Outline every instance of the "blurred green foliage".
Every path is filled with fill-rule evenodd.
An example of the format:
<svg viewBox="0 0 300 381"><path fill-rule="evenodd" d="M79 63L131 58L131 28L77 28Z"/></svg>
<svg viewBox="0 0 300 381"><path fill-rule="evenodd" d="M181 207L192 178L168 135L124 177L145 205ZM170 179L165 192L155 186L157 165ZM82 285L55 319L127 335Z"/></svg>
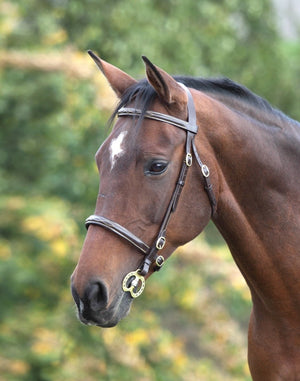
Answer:
<svg viewBox="0 0 300 381"><path fill-rule="evenodd" d="M77 261L85 232L81 221L93 210L98 188L98 177L92 157L107 134L106 122L115 102L97 70L84 53L89 48L137 78L143 76L142 53L171 73L201 76L227 76L247 86L296 119L300 119L299 102L299 46L296 41L284 41L277 30L275 15L270 0L164 0L112 0L44 0L5 0L0 3L0 211L0 380L48 381L71 380L171 380L250 380L246 359L246 330L251 305L249 293L224 244L211 224L200 238L178 251L160 273L149 279L145 293L134 305L130 316L117 327L109 330L83 326L77 321L69 290L69 277Z"/></svg>

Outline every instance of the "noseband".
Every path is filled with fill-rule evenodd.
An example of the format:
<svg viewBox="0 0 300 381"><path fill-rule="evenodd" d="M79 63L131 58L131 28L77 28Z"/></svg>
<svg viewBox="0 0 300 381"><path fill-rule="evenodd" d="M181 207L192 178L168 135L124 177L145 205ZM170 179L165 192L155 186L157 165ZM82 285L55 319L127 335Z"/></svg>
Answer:
<svg viewBox="0 0 300 381"><path fill-rule="evenodd" d="M144 255L144 259L139 269L126 275L122 284L124 292L129 292L133 298L137 297L143 292L145 285L145 277L148 273L153 263L153 271L159 270L162 266L165 258L157 253L165 247L167 228L171 215L176 209L177 204L186 179L187 172L193 161L193 154L201 170L204 180L204 186L210 202L212 216L215 212L216 206L216 200L210 180L209 175L210 175L209 168L201 161L194 142L198 129L196 122L196 113L192 95L186 86L180 84L186 92L188 97L187 109L188 111L188 122L169 115L160 113L153 111L145 111L144 118L150 119L170 124L186 131L186 148L185 157L180 170L178 179L170 201L162 222L157 236L151 246L149 246L124 227L113 221L105 217L96 215L92 215L86 219L85 224L87 228L91 225L96 225L104 228L114 233L134 246ZM118 110L118 117L126 116L137 117L142 116L142 111L138 109L124 107Z"/></svg>

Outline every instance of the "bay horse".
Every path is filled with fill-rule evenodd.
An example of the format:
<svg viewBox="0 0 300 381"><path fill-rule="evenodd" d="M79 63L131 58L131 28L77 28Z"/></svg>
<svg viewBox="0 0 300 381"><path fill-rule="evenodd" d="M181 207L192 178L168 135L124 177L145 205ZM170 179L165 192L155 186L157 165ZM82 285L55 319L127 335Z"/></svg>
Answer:
<svg viewBox="0 0 300 381"><path fill-rule="evenodd" d="M139 81L88 51L121 101L111 117L118 117L110 135L96 153L96 161L101 178L95 213L86 220L88 230L80 258L71 278L73 295L81 322L102 327L112 327L128 314L132 301L143 292L146 278L159 269L175 249L198 236L211 219L227 242L233 257L249 287L253 304L248 333L248 362L253 381L300 380L300 178L299 174L300 154L300 124L272 107L269 103L242 86L228 79L202 79L183 76L172 76L143 57L146 69L146 78Z"/></svg>

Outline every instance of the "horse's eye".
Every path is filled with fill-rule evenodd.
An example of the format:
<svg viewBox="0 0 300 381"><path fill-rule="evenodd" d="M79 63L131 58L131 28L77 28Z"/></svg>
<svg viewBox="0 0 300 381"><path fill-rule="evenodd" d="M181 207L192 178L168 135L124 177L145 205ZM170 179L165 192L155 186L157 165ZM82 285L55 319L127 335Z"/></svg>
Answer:
<svg viewBox="0 0 300 381"><path fill-rule="evenodd" d="M168 164L167 162L159 160L156 160L149 163L148 164L145 169L145 174L148 175L159 175L166 171Z"/></svg>

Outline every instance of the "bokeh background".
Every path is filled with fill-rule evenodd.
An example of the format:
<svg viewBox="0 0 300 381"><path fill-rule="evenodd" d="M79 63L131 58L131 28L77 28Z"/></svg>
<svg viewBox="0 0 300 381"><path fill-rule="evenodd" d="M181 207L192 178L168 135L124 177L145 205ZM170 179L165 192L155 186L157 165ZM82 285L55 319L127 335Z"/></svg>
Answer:
<svg viewBox="0 0 300 381"><path fill-rule="evenodd" d="M138 78L144 77L143 54L170 73L200 76L226 76L245 85L294 118L300 120L300 87L299 2L286 0L82 0L0 0L0 303L0 380L15 381L89 381L100 380L177 381L226 381L251 380L247 364L247 327L251 305L249 293L221 238L212 224L194 241L176 252L161 271L149 280L144 294L135 302L130 315L115 328L105 329L83 326L77 320L69 289L69 278L78 258L85 233L83 222L86 216L93 212L98 188L98 177L93 158L95 152L108 133L106 122L117 101L102 76L86 53L86 49L93 49L103 58Z"/></svg>

